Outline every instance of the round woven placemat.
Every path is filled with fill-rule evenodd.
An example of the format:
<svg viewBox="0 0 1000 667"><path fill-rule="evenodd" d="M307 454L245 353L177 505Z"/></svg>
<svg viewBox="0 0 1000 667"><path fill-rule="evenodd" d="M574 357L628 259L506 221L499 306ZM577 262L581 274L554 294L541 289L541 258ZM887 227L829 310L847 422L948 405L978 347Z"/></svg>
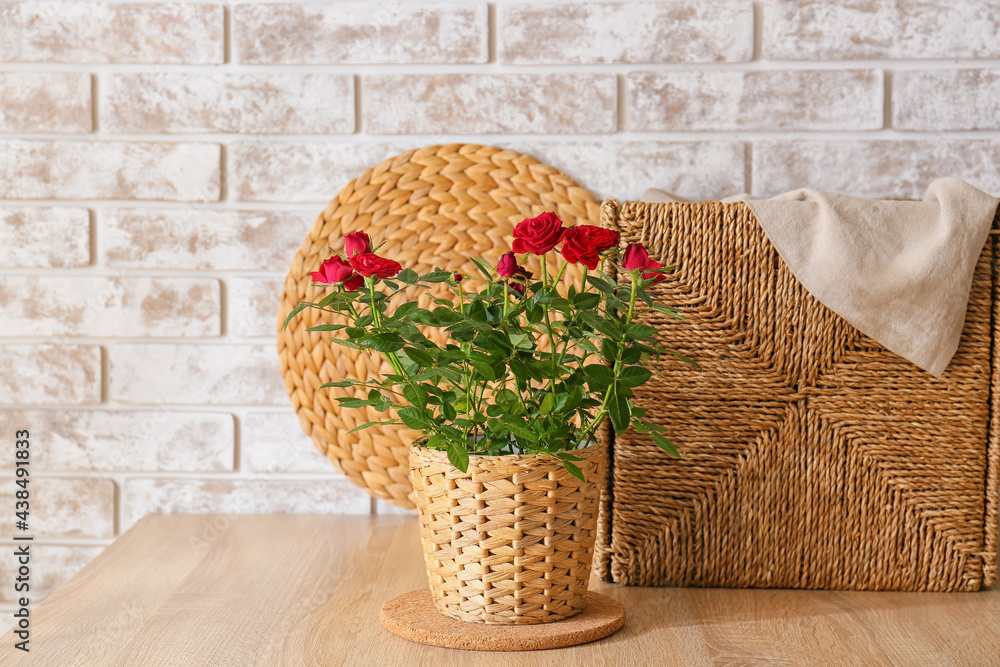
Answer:
<svg viewBox="0 0 1000 667"><path fill-rule="evenodd" d="M384 627L397 636L422 644L457 649L488 651L520 651L562 648L591 642L610 636L624 625L625 609L616 599L594 592L586 593L587 605L578 615L555 622L531 625L488 624L457 620L443 615L435 608L429 589L420 589L396 597L386 603L379 614Z"/></svg>
<svg viewBox="0 0 1000 667"><path fill-rule="evenodd" d="M524 154L494 147L455 144L417 149L386 160L348 184L318 217L295 257L286 279L278 315L278 350L282 377L303 429L317 447L349 480L399 507L414 508L408 461L409 444L418 433L398 426L377 426L349 434L354 427L386 417L368 408L342 409L335 397L365 394L353 389L318 389L322 384L348 377L364 380L392 370L379 356L331 344L328 334L306 331L317 324L335 320L315 309L305 309L284 329L284 319L300 300L316 302L329 291L326 286L314 286L310 275L334 249L342 251L344 234L364 229L376 244L385 243L379 252L422 274L437 266L475 276L479 275L470 257L481 256L494 264L510 246L510 230L521 220L551 210L568 224L597 224L600 206L591 194L558 170ZM580 280L578 271L567 270L564 280ZM474 290L481 284L472 278L467 289ZM426 307L432 298L425 294L420 298ZM528 268L537 271L537 263L528 262Z"/></svg>

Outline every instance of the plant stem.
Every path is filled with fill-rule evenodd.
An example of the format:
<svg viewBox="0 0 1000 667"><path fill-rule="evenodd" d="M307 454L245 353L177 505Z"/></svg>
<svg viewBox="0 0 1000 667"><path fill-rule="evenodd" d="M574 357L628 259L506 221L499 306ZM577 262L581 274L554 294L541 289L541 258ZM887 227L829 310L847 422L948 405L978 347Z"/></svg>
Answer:
<svg viewBox="0 0 1000 667"><path fill-rule="evenodd" d="M633 316L635 303L637 296L637 288L638 270L631 271L632 285L629 307L626 315L625 328L614 362L613 369L616 381L621 371L621 360L624 344L627 339L627 332ZM608 414L608 402L610 398L614 384L612 384L608 389L602 402L601 408L589 425L581 431L579 438L581 444L585 441L585 437L599 424L601 419Z"/></svg>
<svg viewBox="0 0 1000 667"><path fill-rule="evenodd" d="M557 374L556 346L550 321L549 309L547 303L542 304L546 329L550 344L550 355L552 362L553 377ZM547 290L548 286L548 277L545 256L540 256L542 275L543 289ZM555 376L550 381L550 391L555 398Z"/></svg>
<svg viewBox="0 0 1000 667"><path fill-rule="evenodd" d="M370 300L369 307L373 317L373 322L378 329L381 329L381 315L380 308L377 306L374 295L374 289L375 281L374 277L369 276L364 278L367 288L368 286ZM407 377L395 352L387 352L386 356L389 360L396 374L403 378L407 384L406 376Z"/></svg>

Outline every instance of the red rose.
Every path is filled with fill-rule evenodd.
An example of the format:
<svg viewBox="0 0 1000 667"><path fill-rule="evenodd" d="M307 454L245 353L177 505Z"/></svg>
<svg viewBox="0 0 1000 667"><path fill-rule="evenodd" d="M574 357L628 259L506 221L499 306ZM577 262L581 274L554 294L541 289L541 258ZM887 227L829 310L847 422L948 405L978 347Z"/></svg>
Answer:
<svg viewBox="0 0 1000 667"><path fill-rule="evenodd" d="M503 277L511 277L515 275L518 267L518 263L514 252L506 252L501 257L497 264L497 273Z"/></svg>
<svg viewBox="0 0 1000 667"><path fill-rule="evenodd" d="M400 272L402 268L399 263L387 258L380 257L372 253L360 253L351 256L349 260L352 268L363 276L368 277L373 276L380 279L384 279L394 276Z"/></svg>
<svg viewBox="0 0 1000 667"><path fill-rule="evenodd" d="M361 254L370 253L372 249L370 238L364 231L349 233L345 235L345 254L350 257L356 254Z"/></svg>
<svg viewBox="0 0 1000 667"><path fill-rule="evenodd" d="M644 271L641 275L644 280L653 280L654 285L666 279L665 274L655 272L652 270L662 268L662 265L648 256L648 253L641 244L629 244L627 247L622 259L622 267L630 271L635 270Z"/></svg>
<svg viewBox="0 0 1000 667"><path fill-rule="evenodd" d="M512 248L515 253L530 253L540 255L550 252L560 241L564 231L562 222L553 212L545 212L536 217L523 220L514 227Z"/></svg>
<svg viewBox="0 0 1000 667"><path fill-rule="evenodd" d="M620 241L620 233L609 229L590 225L580 225L574 228L582 231L578 233L581 233L587 237L598 253L603 253L618 245Z"/></svg>
<svg viewBox="0 0 1000 667"><path fill-rule="evenodd" d="M599 253L582 226L575 226L566 230L563 237L563 244L560 252L566 261L572 263L582 263L590 270L596 270L599 259Z"/></svg>
<svg viewBox="0 0 1000 667"><path fill-rule="evenodd" d="M456 283L460 283L464 279L464 275L460 273L454 273L453 278Z"/></svg>
<svg viewBox="0 0 1000 667"><path fill-rule="evenodd" d="M627 246L621 261L622 267L629 271L646 268L649 259L648 254L642 244L632 243Z"/></svg>
<svg viewBox="0 0 1000 667"><path fill-rule="evenodd" d="M354 272L350 264L338 256L334 255L322 263L319 271L310 273L314 281L322 283L336 283L344 281L350 278Z"/></svg>
<svg viewBox="0 0 1000 667"><path fill-rule="evenodd" d="M344 289L348 292L356 292L364 283L364 277L359 274L355 273L344 282Z"/></svg>

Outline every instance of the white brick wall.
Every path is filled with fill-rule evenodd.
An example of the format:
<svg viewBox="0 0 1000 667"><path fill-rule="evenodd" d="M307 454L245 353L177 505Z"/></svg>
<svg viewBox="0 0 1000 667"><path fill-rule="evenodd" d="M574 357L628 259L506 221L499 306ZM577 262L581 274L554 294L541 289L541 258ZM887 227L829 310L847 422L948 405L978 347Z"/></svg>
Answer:
<svg viewBox="0 0 1000 667"><path fill-rule="evenodd" d="M278 374L274 343L275 313L284 275L311 222L338 190L367 167L409 148L459 140L521 149L563 170L601 197L635 198L651 185L692 197L720 197L747 191L766 196L806 185L869 196L916 197L935 176L956 175L997 194L1000 186L1000 1L978 0L872 2L719 0L363 2L126 2L0 2L0 462L0 475L10 475L13 430L32 430L38 587L52 590L146 512L394 511L341 479L301 432ZM0 496L0 546L10 541L10 497ZM8 562L0 558L0 611L11 596Z"/></svg>

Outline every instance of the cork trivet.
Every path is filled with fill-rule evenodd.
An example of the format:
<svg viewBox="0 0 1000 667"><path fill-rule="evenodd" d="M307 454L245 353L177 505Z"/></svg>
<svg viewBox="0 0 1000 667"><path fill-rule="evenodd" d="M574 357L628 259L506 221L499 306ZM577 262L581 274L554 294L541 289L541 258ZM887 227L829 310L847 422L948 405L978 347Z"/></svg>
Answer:
<svg viewBox="0 0 1000 667"><path fill-rule="evenodd" d="M579 645L609 636L622 627L625 619L625 608L617 601L607 596L592 592L587 592L587 605L581 613L566 620L532 625L483 624L456 620L441 614L434 605L428 589L419 589L399 596L387 602L381 609L380 619L384 627L397 636L418 643L447 648L488 651L517 651L549 649Z"/></svg>

